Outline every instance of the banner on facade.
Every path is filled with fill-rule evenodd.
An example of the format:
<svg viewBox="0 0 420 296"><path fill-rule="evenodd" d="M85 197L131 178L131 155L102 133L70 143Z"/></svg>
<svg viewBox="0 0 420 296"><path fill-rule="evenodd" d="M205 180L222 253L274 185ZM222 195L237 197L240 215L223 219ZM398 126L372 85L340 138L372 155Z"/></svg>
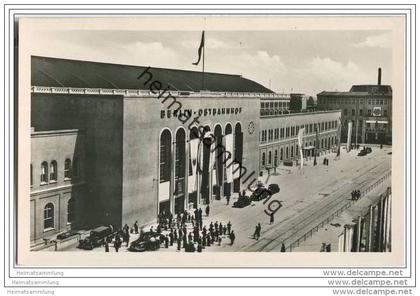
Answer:
<svg viewBox="0 0 420 296"><path fill-rule="evenodd" d="M351 121L349 121L348 124L348 128L347 143L347 150L349 153L350 149L351 142L352 128L353 122Z"/></svg>
<svg viewBox="0 0 420 296"><path fill-rule="evenodd" d="M300 157L300 164L301 170L303 167L303 139L304 129L302 128L300 128L298 134L298 142Z"/></svg>
<svg viewBox="0 0 420 296"><path fill-rule="evenodd" d="M225 147L226 151L225 156L226 158L230 156L230 159L226 159L225 163L226 171L226 182L229 183L233 182L233 165L228 166L233 160L233 134L229 134L225 136Z"/></svg>
<svg viewBox="0 0 420 296"><path fill-rule="evenodd" d="M198 182L197 176L198 158L197 160L199 149L200 139L194 139L190 140L189 145L190 162L192 174L189 178L188 188L190 193L197 191L197 180Z"/></svg>

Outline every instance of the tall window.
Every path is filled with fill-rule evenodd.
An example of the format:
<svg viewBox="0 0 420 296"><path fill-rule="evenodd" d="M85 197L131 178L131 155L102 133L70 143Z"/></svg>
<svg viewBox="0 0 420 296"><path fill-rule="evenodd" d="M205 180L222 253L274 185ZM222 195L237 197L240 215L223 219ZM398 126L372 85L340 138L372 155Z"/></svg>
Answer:
<svg viewBox="0 0 420 296"><path fill-rule="evenodd" d="M32 187L33 183L33 166L34 165L30 164L30 184Z"/></svg>
<svg viewBox="0 0 420 296"><path fill-rule="evenodd" d="M48 203L44 208L44 229L47 229L54 228L54 206L52 203Z"/></svg>
<svg viewBox="0 0 420 296"><path fill-rule="evenodd" d="M67 179L71 179L71 161L70 159L66 159L64 165L64 178Z"/></svg>
<svg viewBox="0 0 420 296"><path fill-rule="evenodd" d="M348 109L344 109L344 116L347 116L348 111L346 110Z"/></svg>
<svg viewBox="0 0 420 296"><path fill-rule="evenodd" d="M171 169L171 142L172 140L170 131L166 129L162 133L160 139L160 183L166 182L170 181Z"/></svg>
<svg viewBox="0 0 420 296"><path fill-rule="evenodd" d="M268 153L268 164L271 165L272 159L272 153L270 150Z"/></svg>
<svg viewBox="0 0 420 296"><path fill-rule="evenodd" d="M371 116L372 114L371 109L368 109L368 116Z"/></svg>
<svg viewBox="0 0 420 296"><path fill-rule="evenodd" d="M265 166L266 162L265 164L265 152L263 152L262 155L262 166Z"/></svg>
<svg viewBox="0 0 420 296"><path fill-rule="evenodd" d="M387 114L387 110L384 110L384 115L386 118Z"/></svg>
<svg viewBox="0 0 420 296"><path fill-rule="evenodd" d="M74 206L75 206L74 202L74 198L70 198L68 201L67 206L67 222L70 223L74 221Z"/></svg>
<svg viewBox="0 0 420 296"><path fill-rule="evenodd" d="M278 152L277 148L274 152L274 166L277 167L278 165Z"/></svg>
<svg viewBox="0 0 420 296"><path fill-rule="evenodd" d="M44 161L43 163L42 161L41 168L41 184L44 184L48 182L48 163Z"/></svg>
<svg viewBox="0 0 420 296"><path fill-rule="evenodd" d="M54 160L53 160L50 165L50 182L53 181L57 181L57 162Z"/></svg>
<svg viewBox="0 0 420 296"><path fill-rule="evenodd" d="M363 109L360 109L359 111L359 115L362 116L363 116Z"/></svg>
<svg viewBox="0 0 420 296"><path fill-rule="evenodd" d="M355 111L356 113L355 109L352 109L352 116L355 116Z"/></svg>
<svg viewBox="0 0 420 296"><path fill-rule="evenodd" d="M290 158L289 157L289 151L287 146L286 148L286 159Z"/></svg>
<svg viewBox="0 0 420 296"><path fill-rule="evenodd" d="M282 162L283 158L283 148L281 148L280 151L280 159Z"/></svg>
<svg viewBox="0 0 420 296"><path fill-rule="evenodd" d="M292 145L291 147L290 154L292 155L290 155L292 159L294 155L294 148Z"/></svg>

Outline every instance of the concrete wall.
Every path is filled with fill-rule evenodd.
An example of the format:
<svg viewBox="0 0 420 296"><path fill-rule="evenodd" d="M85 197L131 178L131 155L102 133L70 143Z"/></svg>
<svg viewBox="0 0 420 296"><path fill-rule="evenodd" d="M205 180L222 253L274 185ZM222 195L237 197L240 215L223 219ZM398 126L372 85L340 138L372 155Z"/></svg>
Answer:
<svg viewBox="0 0 420 296"><path fill-rule="evenodd" d="M73 128L83 130L85 135L86 158L85 169L87 188L86 198L88 202L85 210L89 224L113 224L120 227L122 219L121 201L122 191L122 137L123 103L122 96L100 96L77 94L32 94L31 124L37 131L41 131Z"/></svg>

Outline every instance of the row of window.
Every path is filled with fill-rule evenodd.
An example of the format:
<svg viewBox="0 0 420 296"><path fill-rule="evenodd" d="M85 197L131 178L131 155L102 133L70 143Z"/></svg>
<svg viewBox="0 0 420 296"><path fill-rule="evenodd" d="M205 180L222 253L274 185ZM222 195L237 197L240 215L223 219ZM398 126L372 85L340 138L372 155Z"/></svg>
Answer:
<svg viewBox="0 0 420 296"><path fill-rule="evenodd" d="M44 231L47 230L54 229L55 227L55 221L54 216L55 218L54 204L50 202L45 205L44 210L43 220L44 224ZM72 223L74 220L74 200L75 199L71 198L68 200L67 207L67 223Z"/></svg>
<svg viewBox="0 0 420 296"><path fill-rule="evenodd" d="M260 105L260 114L261 116L268 115L275 115L282 114L289 109L290 105L290 101L271 101L269 102L261 102Z"/></svg>
<svg viewBox="0 0 420 296"><path fill-rule="evenodd" d="M309 124L298 126L289 127L283 128L278 128L260 131L260 143L269 142L275 140L283 139L285 138L297 136L300 128L305 129L305 134L311 134L316 132L316 128L318 128L320 132L328 130L337 128L338 124L338 121L326 121L328 122L323 122L316 124Z"/></svg>
<svg viewBox="0 0 420 296"><path fill-rule="evenodd" d="M276 168L278 165L278 151L276 148L274 151L274 162L272 162L273 158L272 157L272 151L268 151L268 159L266 159L266 153L262 151L261 158L261 163L262 167L269 166L273 164ZM320 149L329 149L335 144L337 140L336 136L328 138L324 139L321 139L319 142ZM296 155L297 158L298 154L299 148L297 144L296 146L292 145L291 147L290 145L290 158L292 158ZM285 147L285 160L289 160L289 147ZM312 141L310 141L305 143L306 147L310 146L315 145L315 140L313 144ZM280 161L283 161L283 148L280 148Z"/></svg>
<svg viewBox="0 0 420 296"><path fill-rule="evenodd" d="M351 116L355 116L356 115L356 111L357 110L353 109L351 111ZM372 111L373 110L369 109L368 108L367 113L368 116L372 116ZM348 111L347 109L343 109L343 115L346 116L348 115ZM359 116L363 116L363 109L360 109L359 112ZM387 116L387 110L383 110L383 116Z"/></svg>
<svg viewBox="0 0 420 296"><path fill-rule="evenodd" d="M365 99L364 98L358 99L350 98L319 98L319 104L357 104L359 99L359 105L363 105L365 101ZM382 105L387 105L387 99L367 99L367 104L370 105L377 105L375 106Z"/></svg>
<svg viewBox="0 0 420 296"><path fill-rule="evenodd" d="M43 161L41 164L41 168L40 181L41 185L57 182L58 173L57 166L57 160L52 160L49 165L47 161ZM71 160L67 158L64 162L64 179L65 181L73 179L71 177L77 178L79 175L79 166L77 158L74 158L73 165ZM33 166L31 163L30 168L30 184L33 185Z"/></svg>

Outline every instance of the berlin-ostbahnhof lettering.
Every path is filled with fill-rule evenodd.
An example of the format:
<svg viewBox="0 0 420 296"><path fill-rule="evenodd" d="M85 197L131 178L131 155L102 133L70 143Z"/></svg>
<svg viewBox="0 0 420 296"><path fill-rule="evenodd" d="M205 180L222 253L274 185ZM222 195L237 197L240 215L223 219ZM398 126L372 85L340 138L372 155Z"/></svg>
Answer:
<svg viewBox="0 0 420 296"><path fill-rule="evenodd" d="M161 119L166 118L170 118L175 117L173 118L182 117L187 120L193 116L193 115L204 116L204 117L209 116L236 114L240 114L242 110L242 107L227 107L225 108L210 108L200 109L193 111L192 109L178 110L161 110L160 115L161 113Z"/></svg>

